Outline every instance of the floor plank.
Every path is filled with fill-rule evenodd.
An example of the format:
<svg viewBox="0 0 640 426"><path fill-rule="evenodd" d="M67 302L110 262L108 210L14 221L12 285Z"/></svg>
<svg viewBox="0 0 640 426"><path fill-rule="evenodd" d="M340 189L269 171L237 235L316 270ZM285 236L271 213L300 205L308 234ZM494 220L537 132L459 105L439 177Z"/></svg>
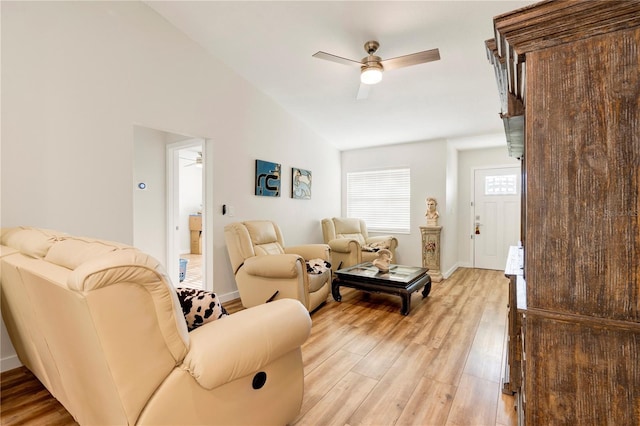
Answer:
<svg viewBox="0 0 640 426"><path fill-rule="evenodd" d="M424 377L423 376L395 425L444 425L448 417L456 390L456 386L438 382Z"/></svg>
<svg viewBox="0 0 640 426"><path fill-rule="evenodd" d="M483 379L467 374L463 374L457 388L451 410L446 423L447 426L490 425L496 424L496 412L498 400L496 396L500 391L499 383Z"/></svg>
<svg viewBox="0 0 640 426"><path fill-rule="evenodd" d="M318 403L323 397L332 392L333 388L348 374L355 364L362 359L362 356L350 352L345 350L341 350L335 353L317 368L305 376L305 391L300 415L303 415Z"/></svg>
<svg viewBox="0 0 640 426"><path fill-rule="evenodd" d="M338 383L327 392L321 400L317 403L307 412L303 414L293 423L297 425L308 425L312 426L325 425L333 425L340 426L348 424L348 419L352 414L362 403L376 385L378 381L349 371Z"/></svg>
<svg viewBox="0 0 640 426"><path fill-rule="evenodd" d="M349 420L349 425L393 425L401 415L411 396L417 387L420 380L420 373L429 362L435 349L422 345L410 343L391 366L387 370L371 393Z"/></svg>

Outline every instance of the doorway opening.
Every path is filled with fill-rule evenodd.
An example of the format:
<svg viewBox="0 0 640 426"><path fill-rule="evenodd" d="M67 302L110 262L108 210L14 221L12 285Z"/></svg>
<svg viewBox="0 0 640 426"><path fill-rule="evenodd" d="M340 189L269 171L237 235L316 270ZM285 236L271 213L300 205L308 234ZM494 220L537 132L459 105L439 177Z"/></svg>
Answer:
<svg viewBox="0 0 640 426"><path fill-rule="evenodd" d="M205 232L204 225L204 178L205 174L204 163L204 139L194 138L167 145L167 184L168 238L167 255L173 265L179 265L177 276L181 286L201 289L205 289L205 262L203 262ZM174 272L172 278L176 276Z"/></svg>
<svg viewBox="0 0 640 426"><path fill-rule="evenodd" d="M189 270L180 282L181 254L190 254L189 214L185 217L183 212L202 213L200 217L205 217L202 206L206 206L205 175L206 140L141 126L133 125L134 154L133 175L133 245L157 259L164 267L175 286L181 286L188 277L190 281L183 285L205 288L208 274L211 274L212 262L200 262L193 260L187 262ZM198 234L202 257L205 251L205 228L203 219L202 230ZM180 196L186 194L187 198L196 199L181 205ZM187 183L187 189L180 188L180 182Z"/></svg>

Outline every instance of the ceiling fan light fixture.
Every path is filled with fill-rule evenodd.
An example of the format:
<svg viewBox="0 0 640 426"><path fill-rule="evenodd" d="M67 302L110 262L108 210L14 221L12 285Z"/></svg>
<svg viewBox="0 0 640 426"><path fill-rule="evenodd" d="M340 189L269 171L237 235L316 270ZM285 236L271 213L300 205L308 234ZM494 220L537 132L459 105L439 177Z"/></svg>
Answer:
<svg viewBox="0 0 640 426"><path fill-rule="evenodd" d="M379 83L382 79L383 68L377 66L366 66L362 67L361 74L361 83L371 85Z"/></svg>

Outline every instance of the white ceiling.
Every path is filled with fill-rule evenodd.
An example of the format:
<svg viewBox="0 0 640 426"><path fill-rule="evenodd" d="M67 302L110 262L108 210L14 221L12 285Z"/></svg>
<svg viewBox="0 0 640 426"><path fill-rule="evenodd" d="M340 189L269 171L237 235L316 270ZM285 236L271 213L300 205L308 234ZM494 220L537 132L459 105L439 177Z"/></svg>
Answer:
<svg viewBox="0 0 640 426"><path fill-rule="evenodd" d="M443 138L468 140L470 136L504 132L499 118L500 104L493 69L486 56L484 41L493 37L492 17L534 3L530 1L316 1L146 1L149 6L227 65L340 150ZM318 50L359 61L366 56L363 46L367 40L378 40L380 45L377 55L385 59L439 47L441 60L386 72L381 83L373 86L366 100L356 100L360 69L312 57Z"/></svg>

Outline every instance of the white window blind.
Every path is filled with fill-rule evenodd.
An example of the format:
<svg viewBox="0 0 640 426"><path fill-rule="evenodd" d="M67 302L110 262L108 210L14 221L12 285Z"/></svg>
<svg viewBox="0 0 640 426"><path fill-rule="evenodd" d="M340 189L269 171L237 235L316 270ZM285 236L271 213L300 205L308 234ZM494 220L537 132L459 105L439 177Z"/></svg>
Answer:
<svg viewBox="0 0 640 426"><path fill-rule="evenodd" d="M410 169L404 169L394 169L347 173L347 217L364 219L368 230L376 232L410 233Z"/></svg>

